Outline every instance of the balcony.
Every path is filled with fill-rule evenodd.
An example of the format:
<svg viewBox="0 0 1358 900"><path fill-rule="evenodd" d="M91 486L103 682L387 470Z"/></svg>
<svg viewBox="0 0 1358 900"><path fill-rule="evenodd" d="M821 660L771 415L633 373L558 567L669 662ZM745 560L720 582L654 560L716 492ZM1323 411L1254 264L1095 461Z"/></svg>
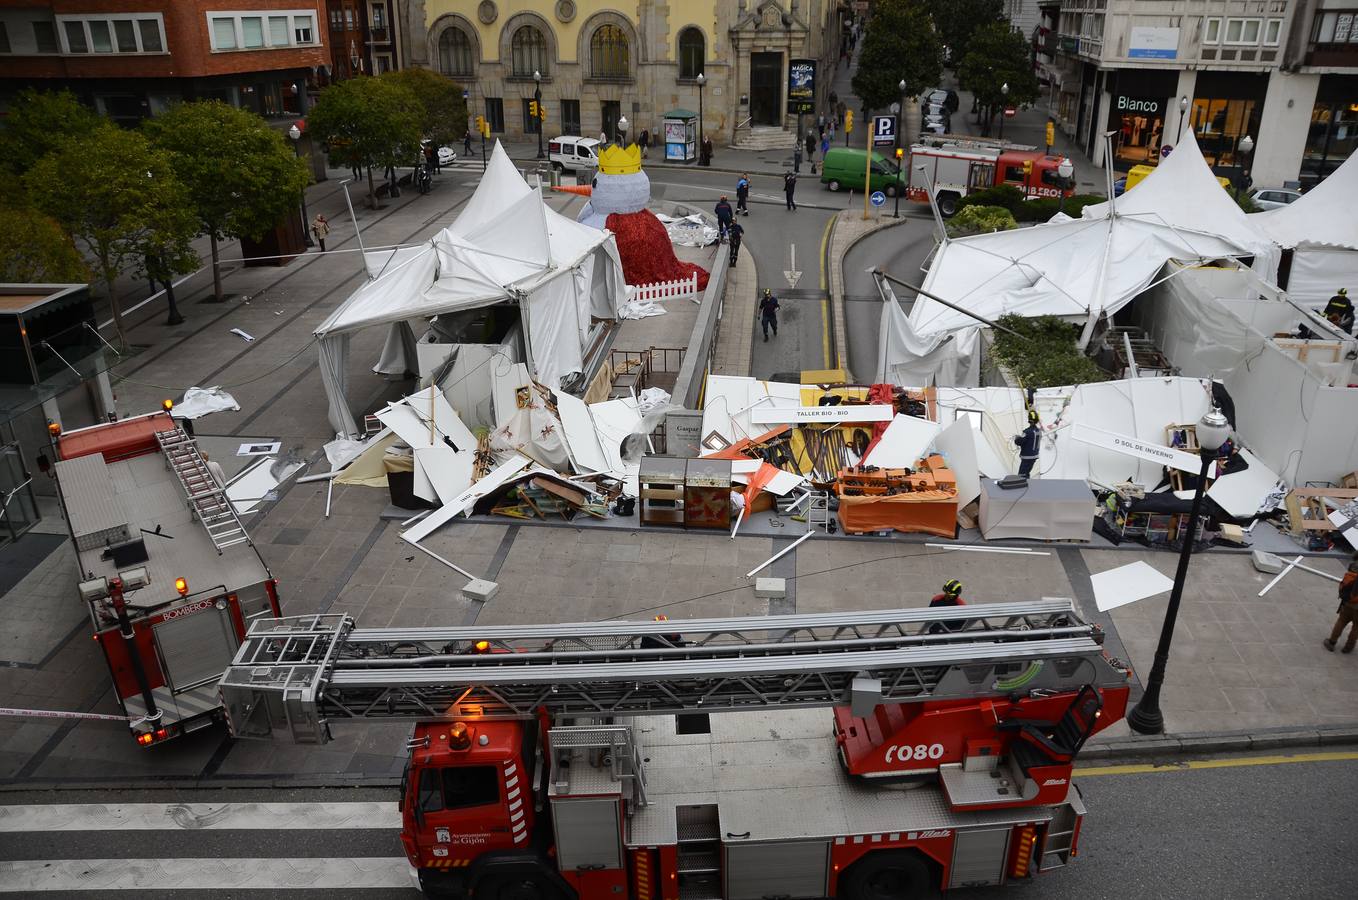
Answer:
<svg viewBox="0 0 1358 900"><path fill-rule="evenodd" d="M1341 44L1333 43L1328 44L1316 43L1309 44L1305 58L1305 65L1313 67L1337 67L1358 68L1358 43L1349 42Z"/></svg>
<svg viewBox="0 0 1358 900"><path fill-rule="evenodd" d="M391 44L390 30L385 27L374 27L369 30L369 37L367 42L369 45L380 44Z"/></svg>
<svg viewBox="0 0 1358 900"><path fill-rule="evenodd" d="M1323 9L1315 12L1305 59L1305 65L1316 67L1358 67L1358 8L1344 9Z"/></svg>

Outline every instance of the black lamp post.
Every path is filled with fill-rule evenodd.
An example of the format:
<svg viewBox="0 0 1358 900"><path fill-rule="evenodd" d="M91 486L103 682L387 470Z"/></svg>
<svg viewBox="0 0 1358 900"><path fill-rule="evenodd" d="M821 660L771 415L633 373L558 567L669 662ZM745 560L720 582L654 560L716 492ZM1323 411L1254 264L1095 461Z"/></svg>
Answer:
<svg viewBox="0 0 1358 900"><path fill-rule="evenodd" d="M704 90L706 82L705 73L700 72L695 79L699 89L699 102L698 157L700 165L710 165L710 160L705 160L702 148L704 140Z"/></svg>
<svg viewBox="0 0 1358 900"><path fill-rule="evenodd" d="M1169 652L1196 534L1196 528L1206 484L1207 475L1218 451L1231 432L1229 423L1219 410L1215 408L1202 417L1195 429L1202 463L1192 502L1189 521L1183 537L1183 542L1175 578L1149 678L1143 696L1127 717L1128 726L1141 734L1158 734L1164 731L1164 719L1160 707L1160 694L1164 679Z"/></svg>
<svg viewBox="0 0 1358 900"><path fill-rule="evenodd" d="M1007 82L1002 84L1001 91L1002 96L1001 119L999 126L999 139L1003 141L1003 132L1005 115L1007 107L1007 98L1010 88Z"/></svg>
<svg viewBox="0 0 1358 900"><path fill-rule="evenodd" d="M1182 140L1184 125L1185 114L1189 106L1189 98L1185 95L1180 97L1179 106L1180 115L1178 132L1179 140Z"/></svg>
<svg viewBox="0 0 1358 900"><path fill-rule="evenodd" d="M895 190L894 218L899 218L900 196L903 190L901 175L903 168L903 127L907 85L906 80L902 79L898 83L899 99L896 112L896 144L895 153L897 169L897 182Z"/></svg>
<svg viewBox="0 0 1358 900"><path fill-rule="evenodd" d="M536 158L540 160L546 158L543 147L542 140L542 108L541 75L540 71L535 70L533 74L535 85L534 97L537 114L535 125L538 146Z"/></svg>
<svg viewBox="0 0 1358 900"><path fill-rule="evenodd" d="M309 230L309 217L306 202L305 188L302 189L301 198L302 232L305 246L310 247L314 246ZM293 144L295 156L300 159L300 140L302 133L297 125L293 124L288 131L288 135Z"/></svg>

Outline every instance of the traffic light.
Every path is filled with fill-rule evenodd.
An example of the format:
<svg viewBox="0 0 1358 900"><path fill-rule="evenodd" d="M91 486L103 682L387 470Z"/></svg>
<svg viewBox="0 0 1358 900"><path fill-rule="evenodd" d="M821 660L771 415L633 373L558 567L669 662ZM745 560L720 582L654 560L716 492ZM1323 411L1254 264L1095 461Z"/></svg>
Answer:
<svg viewBox="0 0 1358 900"><path fill-rule="evenodd" d="M481 115L477 115L475 119L476 130L478 134L485 134L485 118Z"/></svg>
<svg viewBox="0 0 1358 900"><path fill-rule="evenodd" d="M846 132L851 132L853 129L854 116L852 110L846 110L844 127Z"/></svg>
<svg viewBox="0 0 1358 900"><path fill-rule="evenodd" d="M1023 162L1023 172L1026 177L1031 175L1033 168L1033 164L1032 160L1027 160Z"/></svg>
<svg viewBox="0 0 1358 900"><path fill-rule="evenodd" d="M898 147L895 151L895 155L898 165L903 158L904 154L904 149Z"/></svg>
<svg viewBox="0 0 1358 900"><path fill-rule="evenodd" d="M535 119L540 118L540 104L535 100L529 100L529 107L530 117Z"/></svg>
<svg viewBox="0 0 1358 900"><path fill-rule="evenodd" d="M1055 142L1054 138L1055 136L1054 122L1050 120L1046 124L1046 135L1045 133L1046 145L1050 148Z"/></svg>

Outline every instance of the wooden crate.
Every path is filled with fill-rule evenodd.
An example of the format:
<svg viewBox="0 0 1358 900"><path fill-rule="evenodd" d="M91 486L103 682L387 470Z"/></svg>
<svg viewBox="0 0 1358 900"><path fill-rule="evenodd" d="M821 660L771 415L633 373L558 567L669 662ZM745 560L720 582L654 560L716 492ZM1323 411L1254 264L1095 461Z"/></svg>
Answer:
<svg viewBox="0 0 1358 900"><path fill-rule="evenodd" d="M1328 509L1323 500L1347 501L1358 498L1358 489L1350 488L1306 488L1290 490L1285 499L1285 505L1288 512L1290 533L1296 536L1310 531L1327 532L1334 530L1334 525L1328 520ZM1344 502L1338 502L1336 506L1343 506Z"/></svg>

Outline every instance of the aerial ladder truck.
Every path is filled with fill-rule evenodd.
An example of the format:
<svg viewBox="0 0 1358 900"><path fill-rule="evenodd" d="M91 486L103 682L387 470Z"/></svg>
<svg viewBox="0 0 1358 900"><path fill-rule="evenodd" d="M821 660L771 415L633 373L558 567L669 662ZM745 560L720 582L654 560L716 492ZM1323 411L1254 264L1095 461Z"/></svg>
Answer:
<svg viewBox="0 0 1358 900"><path fill-rule="evenodd" d="M1088 737L1124 716L1129 688L1129 669L1105 653L1101 628L1082 620L1072 600L1044 600L959 607L695 620L663 621L479 627L358 628L347 615L327 614L256 621L219 684L231 729L241 738L286 733L299 743L324 743L334 725L349 721L414 721L400 799L403 848L426 894L484 900L762 900L767 897L902 900L950 888L1005 883L1066 865L1074 859L1085 807L1071 778L1074 759Z"/></svg>

